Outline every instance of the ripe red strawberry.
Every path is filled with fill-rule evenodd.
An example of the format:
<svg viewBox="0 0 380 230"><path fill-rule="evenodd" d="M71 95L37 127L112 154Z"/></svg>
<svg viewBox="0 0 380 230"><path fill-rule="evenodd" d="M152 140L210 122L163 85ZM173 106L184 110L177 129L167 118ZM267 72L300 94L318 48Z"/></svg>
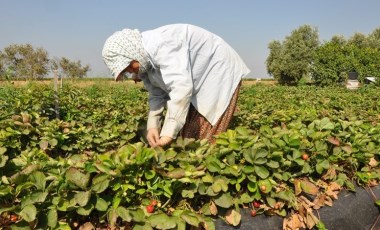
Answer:
<svg viewBox="0 0 380 230"><path fill-rule="evenodd" d="M302 155L302 159L306 161L307 159L308 161L309 155L306 153L305 153Z"/></svg>
<svg viewBox="0 0 380 230"><path fill-rule="evenodd" d="M10 221L12 222L16 222L18 220L18 216L13 214L11 215L10 216Z"/></svg>
<svg viewBox="0 0 380 230"><path fill-rule="evenodd" d="M252 209L250 213L252 217L256 216L257 212L256 210Z"/></svg>
<svg viewBox="0 0 380 230"><path fill-rule="evenodd" d="M255 208L259 208L260 207L262 203L260 201L256 201L256 200L252 202L252 204Z"/></svg>
<svg viewBox="0 0 380 230"><path fill-rule="evenodd" d="M153 205L150 205L146 206L146 211L149 213L153 213L154 211L154 206Z"/></svg>

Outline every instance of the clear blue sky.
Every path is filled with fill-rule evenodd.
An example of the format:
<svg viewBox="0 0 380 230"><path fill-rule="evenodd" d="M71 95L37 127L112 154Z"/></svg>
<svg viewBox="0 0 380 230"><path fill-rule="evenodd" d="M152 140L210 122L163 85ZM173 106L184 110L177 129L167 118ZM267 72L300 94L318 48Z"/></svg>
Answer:
<svg viewBox="0 0 380 230"><path fill-rule="evenodd" d="M187 23L197 25L217 34L225 39L240 55L252 71L249 77L260 78L268 77L265 64L269 51L267 47L269 42L273 40L282 40L301 25L310 25L318 28L320 41L330 40L333 35L342 35L348 38L356 32L368 34L380 26L380 0L374 0L234 0L147 0L143 1L115 0L0 0L0 51L12 44L24 44L29 43L36 47L42 47L48 51L50 58L59 57L66 57L74 61L79 60L84 64L88 64L92 67L89 76L111 76L102 60L101 52L105 39L114 32L126 28L136 28L142 31L173 23Z"/></svg>

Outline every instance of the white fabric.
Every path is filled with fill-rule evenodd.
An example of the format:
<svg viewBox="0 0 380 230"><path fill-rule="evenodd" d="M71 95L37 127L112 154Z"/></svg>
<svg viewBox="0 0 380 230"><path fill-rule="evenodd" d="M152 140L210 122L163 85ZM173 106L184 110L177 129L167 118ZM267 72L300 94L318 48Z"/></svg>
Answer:
<svg viewBox="0 0 380 230"><path fill-rule="evenodd" d="M139 72L140 73L146 72L149 69L150 65L146 52L142 44L141 35L137 29L133 30L129 29L124 29L124 30L116 32L109 37L106 41L103 48L102 53L103 59L106 64L111 71L112 74L115 79L116 80L120 73L129 65L132 60L138 61L140 65Z"/></svg>
<svg viewBox="0 0 380 230"><path fill-rule="evenodd" d="M213 125L217 122L228 106L234 92L241 79L247 75L250 71L246 66L237 53L222 39L216 35L196 26L183 24L175 24L161 27L153 30L142 32L142 39L143 45L148 54L153 68L145 74L141 76L145 86L151 95L149 97L150 109L148 120L148 128L160 128L160 122L164 106L167 105L167 111L164 124L161 130L160 136L166 136L175 138L185 123L190 103L192 103L196 110L201 114Z"/></svg>

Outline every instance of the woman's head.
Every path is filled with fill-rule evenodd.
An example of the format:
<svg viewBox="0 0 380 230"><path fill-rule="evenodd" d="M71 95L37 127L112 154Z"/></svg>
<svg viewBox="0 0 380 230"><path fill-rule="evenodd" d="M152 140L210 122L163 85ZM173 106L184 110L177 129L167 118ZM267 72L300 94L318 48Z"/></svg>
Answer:
<svg viewBox="0 0 380 230"><path fill-rule="evenodd" d="M103 49L102 54L104 61L110 70L116 81L121 74L133 61L135 61L139 64L138 73L142 73L147 71L150 66L148 56L142 44L141 35L138 30L124 29L124 30L116 32L107 39L104 45Z"/></svg>

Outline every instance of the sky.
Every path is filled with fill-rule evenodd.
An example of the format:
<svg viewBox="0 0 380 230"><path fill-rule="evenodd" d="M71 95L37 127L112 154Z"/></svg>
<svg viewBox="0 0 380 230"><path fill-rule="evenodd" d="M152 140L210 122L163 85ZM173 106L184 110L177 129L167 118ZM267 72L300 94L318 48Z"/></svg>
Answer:
<svg viewBox="0 0 380 230"><path fill-rule="evenodd" d="M153 29L164 25L178 23L187 23L202 27L220 36L237 51L251 71L248 77L257 78L269 78L265 62L269 54L268 45L273 40L283 41L294 30L303 25L308 25L318 28L320 42L330 40L333 35L342 35L347 39L357 32L367 35L380 27L380 0L246 0L146 0L142 1L120 0L0 0L0 51L12 44L31 44L34 48L43 47L48 53L50 58L59 58L66 57L73 61L81 61L82 65L90 65L89 77L112 77L102 58L101 53L105 40L113 33L124 28L138 29L142 31Z"/></svg>

